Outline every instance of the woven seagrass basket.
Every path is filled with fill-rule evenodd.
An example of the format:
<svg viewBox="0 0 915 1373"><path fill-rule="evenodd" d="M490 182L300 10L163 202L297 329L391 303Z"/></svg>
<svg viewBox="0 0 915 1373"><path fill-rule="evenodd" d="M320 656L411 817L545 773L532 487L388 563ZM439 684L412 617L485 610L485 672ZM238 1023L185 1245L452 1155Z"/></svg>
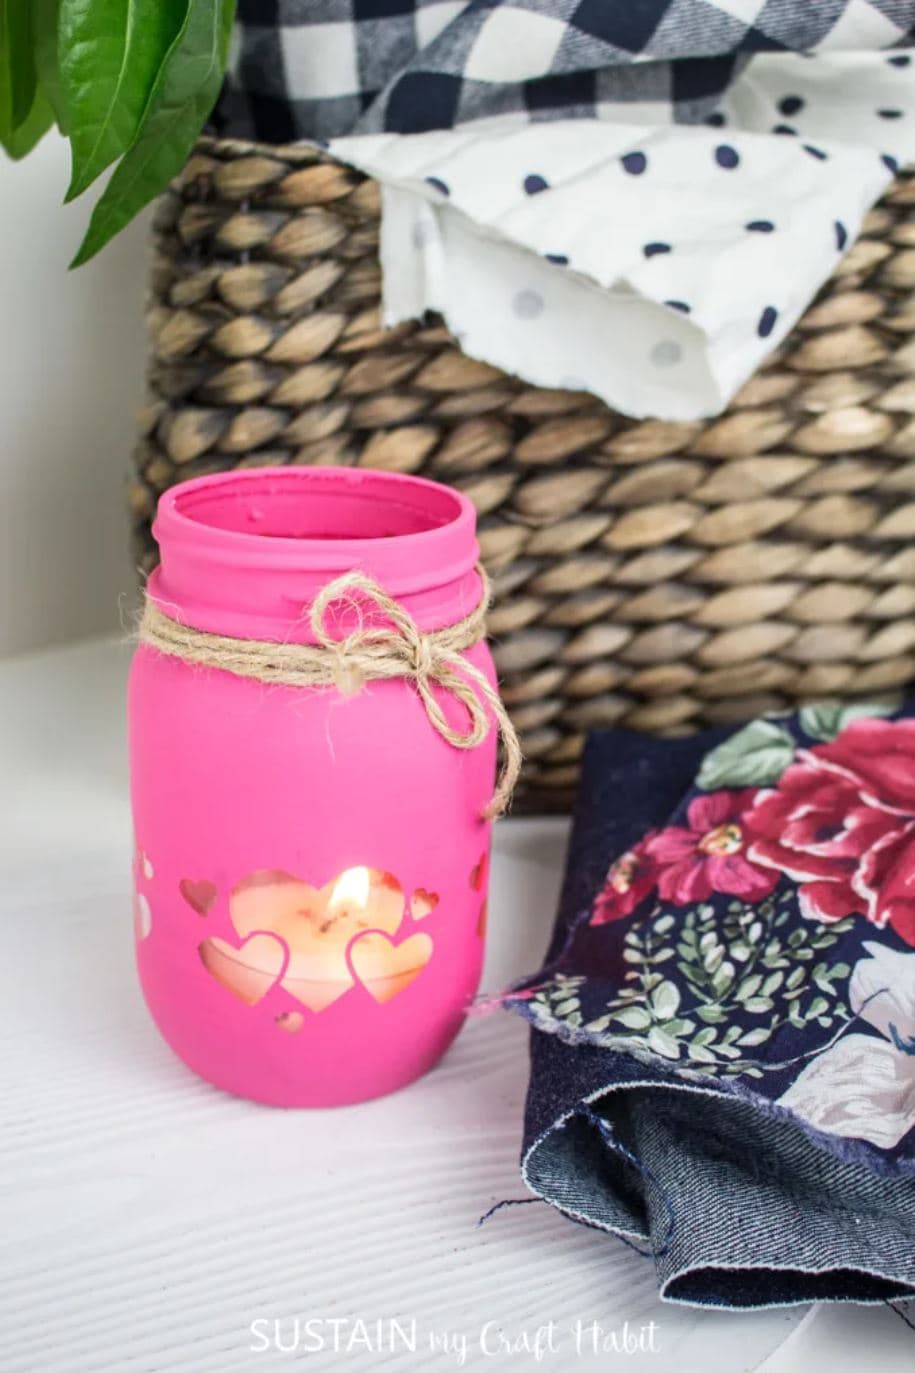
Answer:
<svg viewBox="0 0 915 1373"><path fill-rule="evenodd" d="M439 321L410 324L380 329L377 184L313 149L201 140L180 180L159 204L152 278L150 398L130 489L137 557L143 569L155 561L149 526L158 493L175 482L208 472L261 464L358 464L429 475L467 491L480 513L482 550L497 591L490 625L504 693L528 759L520 804L525 809L563 809L574 789L584 730L614 724L670 734L790 705L803 698L871 694L901 687L915 675L915 262L915 169L900 175L798 327L719 419L695 423L632 421L585 394L535 388L462 354Z"/></svg>

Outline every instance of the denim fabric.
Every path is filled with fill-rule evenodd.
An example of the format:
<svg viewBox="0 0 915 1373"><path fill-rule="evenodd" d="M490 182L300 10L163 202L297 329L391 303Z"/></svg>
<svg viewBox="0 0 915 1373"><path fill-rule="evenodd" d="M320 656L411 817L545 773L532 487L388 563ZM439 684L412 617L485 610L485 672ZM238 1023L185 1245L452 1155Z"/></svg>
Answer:
<svg viewBox="0 0 915 1373"><path fill-rule="evenodd" d="M653 1255L663 1298L700 1306L751 1308L822 1300L872 1302L915 1295L915 1131L897 1123L885 1136L870 1122L838 1128L828 1111L809 1121L794 1081L850 1036L907 1070L910 1036L895 1024L880 1029L842 1006L858 965L873 966L875 948L889 955L891 970L915 953L907 914L897 898L898 874L881 868L881 886L867 913L844 914L840 904L858 901L842 875L829 877L829 865L802 855L797 864L817 865L826 895L798 896L811 875L778 871L781 848L773 849L771 879L765 876L767 810L807 782L812 764L831 768L827 804L851 804L850 777L863 796L861 815L847 830L857 836L875 825L877 851L906 856L911 824L899 796L881 800L879 776L864 783L845 762L835 764L828 729L811 735L793 718L762 737L787 751L767 785L741 791L743 804L756 806L757 846L744 845L754 869L723 868L725 885L776 883L771 893L743 898L786 911L779 939L794 936L793 954L832 928L845 931L805 963L798 1005L810 1004L814 973L827 989L824 1014L784 1026L730 1064L664 1058L634 1036L632 1045L591 1029L602 1005L625 980L624 931L669 914L675 931L698 904L725 913L734 891L702 893L703 872L683 866L660 878L631 912L601 922L608 863L638 846L646 832L660 830L662 858L699 794L694 782L704 757L707 784L747 767L743 736L724 729L689 739L661 741L617 731L592 736L587 747L559 914L544 967L506 995L505 1004L533 1023L522 1171L529 1189L576 1220L609 1231ZM769 1011L734 1009L739 1024L774 1023L778 1015L778 988ZM541 996L558 975L580 979L567 1002ZM814 849L839 845L836 824L814 835ZM904 756L911 726L905 723L903 756L889 781L909 776ZM874 867L876 860L856 838L856 862ZM897 1009L904 994L880 986L870 1005L893 993ZM660 967L665 979L676 980L673 955ZM869 726L858 726L842 739L868 738ZM827 921L815 900L837 906ZM792 832L790 822L778 828L777 846ZM727 1033L728 1020L716 1025L716 1043ZM825 716L805 721L816 730Z"/></svg>

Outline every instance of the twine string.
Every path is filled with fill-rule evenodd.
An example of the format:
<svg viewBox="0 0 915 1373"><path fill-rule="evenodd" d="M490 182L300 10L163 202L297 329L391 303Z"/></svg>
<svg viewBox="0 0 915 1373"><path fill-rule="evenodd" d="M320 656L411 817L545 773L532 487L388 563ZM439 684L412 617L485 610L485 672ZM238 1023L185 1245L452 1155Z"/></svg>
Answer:
<svg viewBox="0 0 915 1373"><path fill-rule="evenodd" d="M421 631L409 613L375 581L357 570L337 577L321 590L310 607L309 625L316 644L276 643L238 639L192 628L171 617L147 596L139 631L139 641L170 656L265 683L305 687L334 687L346 697L359 693L368 681L402 679L411 682L435 731L453 747L464 750L476 749L487 737L493 720L500 734L503 757L495 791L482 816L489 820L506 812L523 760L519 740L503 703L484 673L466 658L465 651L483 639L491 585L483 567L478 567L484 593L478 606L458 623L428 633ZM463 730L450 725L434 687L459 703L467 714L467 726ZM356 613L356 626L338 638L333 626L347 610ZM365 608L370 609L384 623L366 623Z"/></svg>

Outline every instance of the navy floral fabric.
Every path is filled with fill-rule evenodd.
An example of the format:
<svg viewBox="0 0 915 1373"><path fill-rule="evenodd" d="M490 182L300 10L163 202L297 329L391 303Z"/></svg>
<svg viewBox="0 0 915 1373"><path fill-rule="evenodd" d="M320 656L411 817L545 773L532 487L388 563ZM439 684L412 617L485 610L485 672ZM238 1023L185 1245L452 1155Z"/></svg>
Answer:
<svg viewBox="0 0 915 1373"><path fill-rule="evenodd" d="M674 1299L723 1305L760 1305L812 1299L875 1300L915 1289L915 710L826 704L703 737L665 742L613 731L590 740L560 916L545 966L506 994L504 1003L534 1026L523 1172L530 1188L579 1220L602 1226L655 1252L663 1291Z"/></svg>

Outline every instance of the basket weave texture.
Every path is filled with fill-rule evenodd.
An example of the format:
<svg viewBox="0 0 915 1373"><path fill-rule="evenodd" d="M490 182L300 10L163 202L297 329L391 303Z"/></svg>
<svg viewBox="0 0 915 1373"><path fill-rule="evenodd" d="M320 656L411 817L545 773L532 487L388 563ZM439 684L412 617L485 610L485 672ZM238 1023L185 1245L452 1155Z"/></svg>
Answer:
<svg viewBox="0 0 915 1373"><path fill-rule="evenodd" d="M173 483L204 473L265 464L355 464L428 475L460 488L474 500L480 516L482 552L497 588L490 626L503 690L526 754L523 809L563 809L575 786L584 730L614 724L665 734L747 717L810 697L865 695L896 689L915 675L915 169L901 173L796 329L717 420L698 422L633 421L586 394L536 388L464 355L439 321L379 327L378 185L320 152L203 139L157 211L152 279L150 388L130 491L137 560L145 570L156 561L149 525L159 493Z"/></svg>

